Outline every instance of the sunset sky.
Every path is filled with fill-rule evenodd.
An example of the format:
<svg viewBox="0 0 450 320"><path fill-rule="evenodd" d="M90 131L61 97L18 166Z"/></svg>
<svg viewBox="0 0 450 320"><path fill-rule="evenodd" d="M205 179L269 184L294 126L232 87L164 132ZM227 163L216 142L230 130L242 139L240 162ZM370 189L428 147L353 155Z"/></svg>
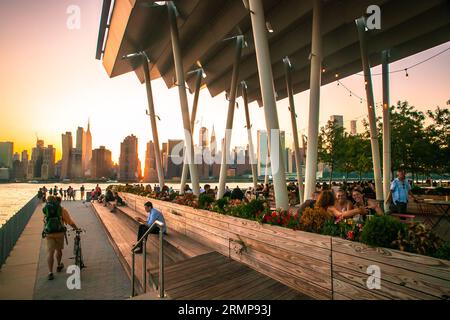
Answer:
<svg viewBox="0 0 450 320"><path fill-rule="evenodd" d="M0 2L0 141L13 141L15 151L30 150L35 145L36 134L48 144L53 144L57 149L57 161L61 155L61 134L67 131L75 132L78 126L86 126L90 117L94 148L104 145L112 151L114 162L119 158L120 143L128 134L135 134L139 139L139 150L141 162L145 159L145 144L151 137L150 123L144 112L147 106L145 86L140 84L133 72L110 80L100 61L94 59L102 0L14 0ZM409 78L402 72L391 75L391 103L401 100L407 100L422 111L433 109L437 106L446 107L446 101L450 99L450 50L438 57L409 71ZM161 142L171 139L180 139L184 137L177 89L168 90L161 79L153 82L156 113L162 118L158 123ZM341 86L332 83L323 87L321 92L320 121L325 123L332 114L342 114L347 128L351 119L361 120L366 113L366 105L348 94ZM207 90L202 90L197 117L200 121L194 134L194 141L198 144L198 130L200 123L210 129L214 123L218 140L223 137L228 102L222 94L212 99ZM295 96L299 131L306 132L309 102L309 90ZM391 64L391 70L401 69L412 65L450 46L450 42ZM239 108L235 113L234 129L232 145L245 145L245 119L243 109ZM65 12L70 5L78 5L81 9L81 30L69 30L65 24L69 15ZM287 145L291 144L290 120L286 99L278 103L280 127L287 132ZM256 143L256 130L265 128L263 110L251 103L250 110ZM365 96L363 78L357 75L340 80L360 96ZM374 76L374 90L377 101L381 101L381 76ZM373 68L374 73L380 72L380 68ZM360 120L358 130L362 127Z"/></svg>

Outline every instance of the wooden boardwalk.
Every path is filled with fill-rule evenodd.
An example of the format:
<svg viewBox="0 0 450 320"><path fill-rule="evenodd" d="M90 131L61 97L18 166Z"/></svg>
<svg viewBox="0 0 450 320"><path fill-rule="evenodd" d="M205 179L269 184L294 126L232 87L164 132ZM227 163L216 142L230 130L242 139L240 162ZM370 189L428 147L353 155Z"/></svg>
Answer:
<svg viewBox="0 0 450 320"><path fill-rule="evenodd" d="M169 226L167 235L164 242L165 262L165 292L169 299L203 300L222 299L227 300L234 299L238 300L281 299L309 299L311 298L238 262L233 260L194 240L173 230ZM136 231L139 225L132 219L143 214L126 207L118 209L114 214L107 208L99 204L94 204L94 208L103 224L117 253L129 276L131 276L131 245L136 242ZM147 245L147 271L157 281L158 253L158 238L150 235ZM136 255L136 278L139 284L142 284L142 255ZM147 283L147 291L152 291L152 287ZM154 295L150 294L148 299L155 299Z"/></svg>

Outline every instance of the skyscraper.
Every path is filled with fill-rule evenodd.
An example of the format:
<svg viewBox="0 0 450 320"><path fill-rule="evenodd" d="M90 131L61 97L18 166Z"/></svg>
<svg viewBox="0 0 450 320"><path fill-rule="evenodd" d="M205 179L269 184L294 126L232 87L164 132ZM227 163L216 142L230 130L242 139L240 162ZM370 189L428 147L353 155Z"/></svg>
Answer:
<svg viewBox="0 0 450 320"><path fill-rule="evenodd" d="M119 179L122 181L138 181L140 177L140 164L138 156L138 140L136 136L132 135L127 136L121 144L121 149L119 163Z"/></svg>
<svg viewBox="0 0 450 320"><path fill-rule="evenodd" d="M0 167L12 168L13 158L13 142L0 142Z"/></svg>
<svg viewBox="0 0 450 320"><path fill-rule="evenodd" d="M90 167L92 155L92 136L90 130L90 121L88 121L87 131L85 133L85 150L83 159L84 165L84 174L89 176L91 169Z"/></svg>
<svg viewBox="0 0 450 320"><path fill-rule="evenodd" d="M338 126L342 128L344 125L343 116L341 115L333 115L331 116L330 117L330 121L335 121Z"/></svg>
<svg viewBox="0 0 450 320"><path fill-rule="evenodd" d="M267 175L265 174L271 175L271 164L268 146L269 141L270 137L265 130L257 130L257 169L258 175ZM288 167L286 143L286 136L285 131L280 131L279 134L280 144L282 152L279 161L283 161L286 171ZM276 139L275 135L273 138Z"/></svg>
<svg viewBox="0 0 450 320"><path fill-rule="evenodd" d="M199 133L199 147L201 147L203 149L209 146L208 135L208 129L205 127L201 127Z"/></svg>
<svg viewBox="0 0 450 320"><path fill-rule="evenodd" d="M72 164L76 173L77 171L76 177L79 178L84 177L85 168L86 140L86 134L83 127L78 127L77 130L76 147L77 151L74 153L78 155L74 158L78 159L79 156L81 160L77 160Z"/></svg>
<svg viewBox="0 0 450 320"><path fill-rule="evenodd" d="M91 178L95 179L108 178L112 176L112 167L113 165L112 160L112 156L111 151L106 149L104 146L100 146L99 148L92 151L92 157L90 166L91 170Z"/></svg>
<svg viewBox="0 0 450 320"><path fill-rule="evenodd" d="M147 144L146 151L146 155L144 173L144 181L147 182L156 182L158 181L158 177L156 167L156 158L155 154L154 143L150 140Z"/></svg>
<svg viewBox="0 0 450 320"><path fill-rule="evenodd" d="M167 147L167 171L166 175L167 179L169 179L177 177L181 177L182 173L183 161L183 148L180 146L184 146L183 140L168 140Z"/></svg>
<svg viewBox="0 0 450 320"><path fill-rule="evenodd" d="M29 161L27 173L27 177L28 179L39 178L41 177L41 171L43 162L44 152L44 141L38 139L36 145L36 147L32 149L31 160Z"/></svg>
<svg viewBox="0 0 450 320"><path fill-rule="evenodd" d="M27 176L29 161L29 157L28 152L27 150L23 150L21 154L21 160L23 172L25 177Z"/></svg>
<svg viewBox="0 0 450 320"><path fill-rule="evenodd" d="M351 120L350 125L350 134L352 135L356 135L357 133L357 120Z"/></svg>
<svg viewBox="0 0 450 320"><path fill-rule="evenodd" d="M71 177L71 167L72 155L73 143L72 134L71 132L67 132L64 134L62 134L62 156L61 175L61 179L70 179Z"/></svg>
<svg viewBox="0 0 450 320"><path fill-rule="evenodd" d="M210 139L210 143L211 155L213 157L216 155L217 151L217 147L216 136L214 128L214 126L213 124L212 131Z"/></svg>
<svg viewBox="0 0 450 320"><path fill-rule="evenodd" d="M56 150L52 145L48 145L48 147L43 149L43 159L41 169L41 173L40 178L44 180L53 179L55 175L55 160Z"/></svg>
<svg viewBox="0 0 450 320"><path fill-rule="evenodd" d="M269 166L269 164L267 163L268 159L268 139L267 132L264 130L258 130L257 133L257 172L258 176L261 176L266 174L266 165ZM267 167L268 171L271 168Z"/></svg>

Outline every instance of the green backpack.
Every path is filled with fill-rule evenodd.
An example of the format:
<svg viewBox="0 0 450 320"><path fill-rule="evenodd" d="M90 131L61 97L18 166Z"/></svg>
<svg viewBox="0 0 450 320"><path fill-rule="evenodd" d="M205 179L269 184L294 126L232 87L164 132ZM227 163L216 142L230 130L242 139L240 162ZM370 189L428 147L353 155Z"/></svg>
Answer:
<svg viewBox="0 0 450 320"><path fill-rule="evenodd" d="M55 203L50 202L43 208L43 212L45 217L45 223L44 227L43 234L49 234L54 233L65 232L66 230L63 223L62 218L62 209L60 205Z"/></svg>

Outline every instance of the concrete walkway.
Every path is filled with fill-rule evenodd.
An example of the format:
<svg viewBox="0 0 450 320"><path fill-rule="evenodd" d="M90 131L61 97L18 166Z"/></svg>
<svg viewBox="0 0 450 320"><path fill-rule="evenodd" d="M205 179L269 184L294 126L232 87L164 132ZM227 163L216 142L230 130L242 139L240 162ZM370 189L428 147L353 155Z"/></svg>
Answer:
<svg viewBox="0 0 450 320"><path fill-rule="evenodd" d="M87 267L82 270L81 281L81 290L69 290L67 286L67 281L71 274L66 273L66 269L59 273L54 272L55 279L51 281L47 280L48 269L47 264L46 240L43 241L40 251L40 256L34 295L33 299L68 299L72 300L77 299L127 299L130 295L130 281L125 272L115 252L112 247L104 230L97 217L93 211L90 203L84 204L80 201L71 202L67 201L62 204L70 213L77 226L87 231L81 235L81 245L83 253L84 262ZM68 239L68 243L63 250L63 262L66 268L70 265L74 265L73 254L73 249L74 233L70 232Z"/></svg>
<svg viewBox="0 0 450 320"><path fill-rule="evenodd" d="M68 239L69 243L63 250L63 262L66 268L60 273L54 271L55 279L51 281L47 280L48 269L47 264L46 240L41 238L43 224L42 205L38 206L6 262L0 271L0 299L39 299L48 300L105 299L127 299L130 295L130 281L109 241L104 229L92 209L90 203L83 204L80 200L72 202L63 202L63 206L67 209L78 226L86 230L81 236L81 243L84 261L87 267L82 270L81 281L81 289L68 290L67 281L72 274L66 273L67 267L74 264L73 255L74 232L70 232Z"/></svg>
<svg viewBox="0 0 450 320"><path fill-rule="evenodd" d="M19 300L29 300L33 299L35 281L38 267L41 242L42 224L42 203L36 209L5 263L0 270L0 300L8 299Z"/></svg>

